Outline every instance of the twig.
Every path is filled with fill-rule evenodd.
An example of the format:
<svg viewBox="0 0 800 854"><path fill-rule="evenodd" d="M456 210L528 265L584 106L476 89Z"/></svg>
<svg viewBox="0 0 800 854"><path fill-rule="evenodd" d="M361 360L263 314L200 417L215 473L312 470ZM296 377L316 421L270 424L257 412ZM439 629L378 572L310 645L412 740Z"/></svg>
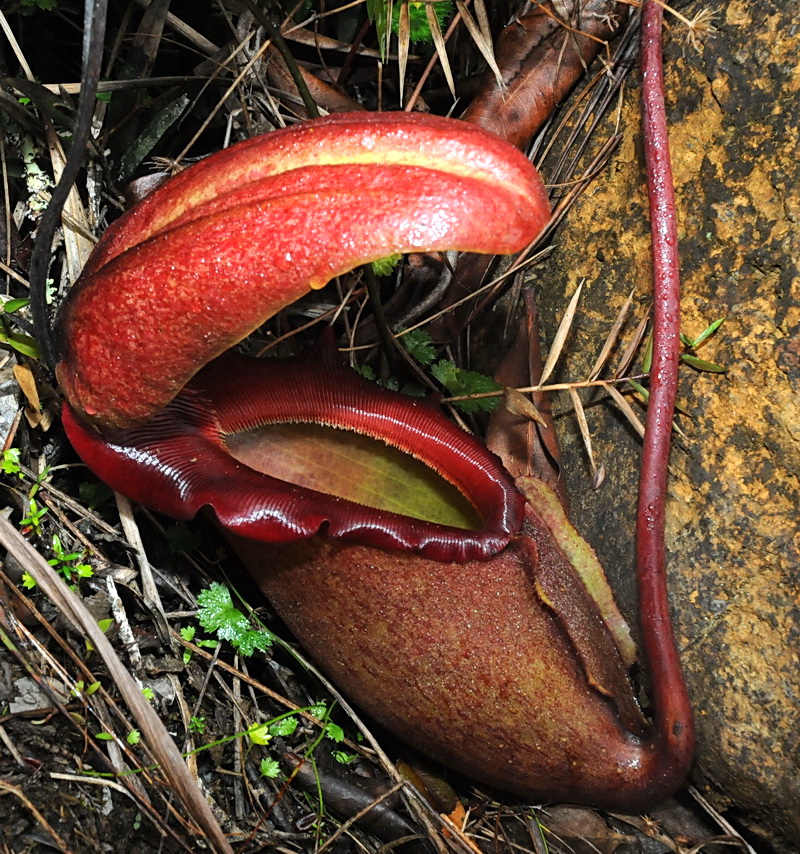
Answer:
<svg viewBox="0 0 800 854"><path fill-rule="evenodd" d="M46 277L53 239L64 204L81 168L84 152L90 135L95 103L95 97L102 65L107 6L107 0L86 0L84 10L84 29L82 89L72 144L60 179L39 224L37 239L31 259L29 274L31 299L31 309L37 338L44 362L53 370L57 360L56 348L51 327L46 295Z"/></svg>

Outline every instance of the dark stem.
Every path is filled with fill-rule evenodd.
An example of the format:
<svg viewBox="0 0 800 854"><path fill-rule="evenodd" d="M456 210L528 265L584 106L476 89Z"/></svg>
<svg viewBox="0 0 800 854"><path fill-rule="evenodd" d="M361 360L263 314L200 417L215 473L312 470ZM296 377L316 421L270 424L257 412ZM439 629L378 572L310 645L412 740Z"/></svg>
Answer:
<svg viewBox="0 0 800 854"><path fill-rule="evenodd" d="M274 25L268 15L252 0L243 0L245 7L264 28L286 64L288 69L310 118L320 118L319 108L310 92L294 57L283 37L278 26Z"/></svg>
<svg viewBox="0 0 800 854"><path fill-rule="evenodd" d="M53 238L59 223L64 204L81 168L92 125L98 84L102 65L107 7L107 0L86 0L84 19L83 69L80 98L72 144L59 182L41 219L29 270L31 309L35 333L44 361L52 371L55 367L57 355L46 297L47 287L46 283Z"/></svg>
<svg viewBox="0 0 800 854"><path fill-rule="evenodd" d="M680 287L675 204L666 119L661 41L663 9L658 0L645 0L642 13L641 51L644 142L651 224L654 308L653 327L654 342L645 438L640 476L637 521L637 550L639 595L643 645L652 676L655 719L664 774L684 775L688 770L693 753L694 731L690 704L671 623L666 582L665 517L668 466L680 348Z"/></svg>

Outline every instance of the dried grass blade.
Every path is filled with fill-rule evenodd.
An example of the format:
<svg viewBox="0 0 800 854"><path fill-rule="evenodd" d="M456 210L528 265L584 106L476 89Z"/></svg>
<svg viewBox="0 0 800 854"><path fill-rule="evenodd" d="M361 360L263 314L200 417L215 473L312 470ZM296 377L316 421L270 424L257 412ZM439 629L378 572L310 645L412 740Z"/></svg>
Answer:
<svg viewBox="0 0 800 854"><path fill-rule="evenodd" d="M85 236L92 233L77 187L73 186L68 193L62 216L64 246L69 277L71 282L76 281L94 247L94 242ZM55 182L59 183L66 162L66 158L60 141L53 127L48 125L46 133ZM75 226L71 227L72 222Z"/></svg>
<svg viewBox="0 0 800 854"><path fill-rule="evenodd" d="M446 50L446 46L433 3L426 3L425 7L427 19L435 49L440 61L442 69L446 79L448 87L454 99L456 99L456 94L454 80Z"/></svg>
<svg viewBox="0 0 800 854"><path fill-rule="evenodd" d="M584 446L586 450L592 473L596 475L596 466L594 458L591 437L584 409L577 390L573 387L569 387L569 391L570 397L579 427Z"/></svg>
<svg viewBox="0 0 800 854"><path fill-rule="evenodd" d="M645 433L644 426L633 409L623 395L613 385L603 382L602 386L615 402L619 408L642 439Z"/></svg>
<svg viewBox="0 0 800 854"><path fill-rule="evenodd" d="M562 319L551 347L538 384L543 385L552 373L563 349L567 337L571 328L577 306L585 279L579 283Z"/></svg>
<svg viewBox="0 0 800 854"><path fill-rule="evenodd" d="M486 37L477 23L468 10L463 0L456 0L456 6L469 33L478 48L495 76L498 87L504 88L501 72L494 56L494 52L491 37ZM476 6L482 1L476 0Z"/></svg>
<svg viewBox="0 0 800 854"><path fill-rule="evenodd" d="M477 20L478 26L488 45L493 45L492 35L489 18L484 0L473 0L473 6ZM492 47L492 54L494 52Z"/></svg>
<svg viewBox="0 0 800 854"><path fill-rule="evenodd" d="M137 684L84 604L25 538L4 518L0 517L0 541L18 560L60 612L89 640L108 668L124 700L133 713L152 753L161 766L164 774L193 819L208 837L208 842L215 851L232 853L232 849L194 779L190 775L182 757L155 710L145 698Z"/></svg>
<svg viewBox="0 0 800 854"><path fill-rule="evenodd" d="M398 30L398 62L399 84L399 101L402 106L404 99L404 86L410 46L410 19L409 0L401 0L399 15Z"/></svg>
<svg viewBox="0 0 800 854"><path fill-rule="evenodd" d="M589 379L593 380L597 378L608 359L612 349L618 339L620 331L625 321L633 299L634 290L631 290L630 294L621 308L610 330L602 348L590 373Z"/></svg>
<svg viewBox="0 0 800 854"><path fill-rule="evenodd" d="M624 376L629 369L645 335L650 318L650 308L640 320L632 338L625 349L618 365L614 373L614 378L619 378Z"/></svg>

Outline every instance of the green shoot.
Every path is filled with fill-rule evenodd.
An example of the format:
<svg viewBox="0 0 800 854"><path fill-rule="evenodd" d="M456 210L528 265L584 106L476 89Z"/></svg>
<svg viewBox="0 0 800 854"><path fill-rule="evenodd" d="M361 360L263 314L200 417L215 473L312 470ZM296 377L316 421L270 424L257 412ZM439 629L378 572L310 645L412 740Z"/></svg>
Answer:
<svg viewBox="0 0 800 854"><path fill-rule="evenodd" d="M723 373L728 370L724 366L699 358L696 354L696 350L707 340L714 335L724 321L724 318L719 318L708 326L694 340L680 332L680 339L686 351L681 354L681 361L698 371L704 372Z"/></svg>

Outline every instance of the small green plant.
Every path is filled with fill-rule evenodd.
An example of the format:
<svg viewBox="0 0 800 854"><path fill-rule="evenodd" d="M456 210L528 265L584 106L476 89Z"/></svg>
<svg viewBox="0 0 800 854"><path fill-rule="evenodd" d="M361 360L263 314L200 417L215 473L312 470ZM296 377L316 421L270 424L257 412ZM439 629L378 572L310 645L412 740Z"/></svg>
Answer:
<svg viewBox="0 0 800 854"><path fill-rule="evenodd" d="M180 634L183 639L188 642L192 642L196 645L202 648L215 649L219 643L217 640L210 639L196 638L196 627L192 626L187 626L180 629ZM183 653L183 663L186 664L191 660L192 654L192 650L186 649Z"/></svg>
<svg viewBox="0 0 800 854"><path fill-rule="evenodd" d="M34 497L29 497L28 513L24 518L20 520L20 527L23 534L33 533L37 536L41 536L43 532L42 529L42 520L48 511L47 507L40 507Z"/></svg>
<svg viewBox="0 0 800 854"><path fill-rule="evenodd" d="M260 763L260 773L262 777L273 779L277 778L281 772L280 764L276 760L269 758L263 758Z"/></svg>
<svg viewBox="0 0 800 854"><path fill-rule="evenodd" d="M189 732L195 734L201 734L205 732L206 726L206 719L202 716L192 716L190 719L189 728Z"/></svg>
<svg viewBox="0 0 800 854"><path fill-rule="evenodd" d="M699 358L696 354L697 349L707 340L716 333L719 328L724 321L724 318L720 318L712 323L695 338L693 339L683 333L680 333L680 340L684 347L684 351L681 355L681 360L685 363L699 371L704 372L722 373L726 372L726 368L715 363Z"/></svg>
<svg viewBox="0 0 800 854"><path fill-rule="evenodd" d="M247 616L234 606L228 588L216 582L199 594L197 620L206 632L216 633L218 639L229 641L236 651L246 657L252 655L256 648L264 652L271 646L274 638L271 632L263 628L253 629Z"/></svg>
<svg viewBox="0 0 800 854"><path fill-rule="evenodd" d="M2 451L2 457L0 460L0 470L5 474L16 474L19 479L24 479L24 474L21 469L20 462L20 457L21 449L12 447L6 450Z"/></svg>
<svg viewBox="0 0 800 854"><path fill-rule="evenodd" d="M54 555L48 562L69 584L84 578L92 577L93 569L91 565L85 562L85 553L81 552L68 553L64 548L58 535L53 535L51 545Z"/></svg>
<svg viewBox="0 0 800 854"><path fill-rule="evenodd" d="M387 276L392 273L402 258L402 255L395 253L372 262L371 263L372 270L376 276Z"/></svg>
<svg viewBox="0 0 800 854"><path fill-rule="evenodd" d="M429 369L434 378L446 388L449 394L455 397L462 397L496 391L501 391L502 387L487 375L458 367L451 359L441 359L435 362L436 353L432 338L426 331L417 329L404 334L401 339L407 351L420 365ZM453 403L464 412L471 413L482 411L493 411L499 403L499 397L485 397L483 398L458 400Z"/></svg>

